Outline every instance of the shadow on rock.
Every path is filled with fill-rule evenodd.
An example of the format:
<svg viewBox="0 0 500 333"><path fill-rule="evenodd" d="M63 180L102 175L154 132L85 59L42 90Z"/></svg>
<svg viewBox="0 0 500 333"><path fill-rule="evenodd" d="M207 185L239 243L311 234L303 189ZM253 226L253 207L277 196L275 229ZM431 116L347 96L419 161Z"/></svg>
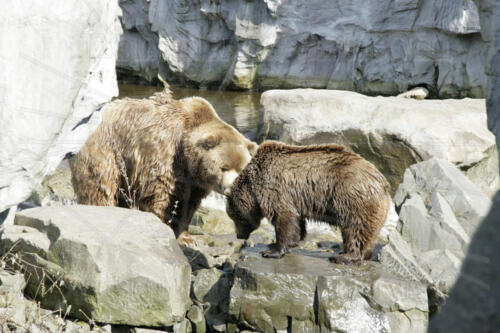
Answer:
<svg viewBox="0 0 500 333"><path fill-rule="evenodd" d="M480 225L473 237L458 279L450 294L449 298L439 314L431 321L429 332L495 332L500 326L500 316L499 307L500 294L499 290L500 268L498 257L498 250L500 246L500 191L494 198L494 203L489 213Z"/></svg>

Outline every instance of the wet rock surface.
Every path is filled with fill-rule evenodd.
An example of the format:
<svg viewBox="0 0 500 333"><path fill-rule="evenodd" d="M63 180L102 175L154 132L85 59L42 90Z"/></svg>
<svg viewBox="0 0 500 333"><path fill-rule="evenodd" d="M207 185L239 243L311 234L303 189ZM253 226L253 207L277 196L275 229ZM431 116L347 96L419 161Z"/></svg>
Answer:
<svg viewBox="0 0 500 333"><path fill-rule="evenodd" d="M234 272L234 284L231 290L231 300L229 308L230 319L237 327L266 332L277 331L289 331L296 332L324 330L328 331L369 332L404 332L407 327L413 332L425 332L427 323L427 295L425 286L417 282L408 281L385 272L382 266L373 262L364 262L359 266L334 265L327 260L329 254L304 250L296 250L279 260L261 258L260 253L264 248L263 246L243 250Z"/></svg>
<svg viewBox="0 0 500 333"><path fill-rule="evenodd" d="M336 143L347 147L375 164L387 178L394 192L402 180L403 173L412 164L435 157L447 160L462 168L471 168L488 158L495 147L495 138L487 128L485 102L481 100L466 99L462 100L418 100L393 97L371 97L351 92L306 89L272 90L262 94L261 101L259 132L260 139L274 139L296 144ZM492 179L489 183L498 182L498 165L491 164L491 168L484 168L477 170L481 177L473 177L480 185L485 183L483 179ZM487 191L491 191L488 186L483 185Z"/></svg>
<svg viewBox="0 0 500 333"><path fill-rule="evenodd" d="M42 207L25 210L17 214L13 225L5 227L1 240L3 251L17 254L19 267L30 276L26 289L26 294L40 301L42 306L49 309L67 311L72 317L104 323L144 326L169 326L182 321L190 304L189 294L191 269L176 241L172 230L151 214L122 208L85 206Z"/></svg>

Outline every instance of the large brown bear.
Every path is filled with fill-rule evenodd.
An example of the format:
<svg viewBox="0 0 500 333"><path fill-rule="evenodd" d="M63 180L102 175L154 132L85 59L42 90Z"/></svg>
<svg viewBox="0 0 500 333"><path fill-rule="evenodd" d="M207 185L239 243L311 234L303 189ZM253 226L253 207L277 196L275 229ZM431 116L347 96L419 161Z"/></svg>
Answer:
<svg viewBox="0 0 500 333"><path fill-rule="evenodd" d="M257 149L257 145L247 139L231 126L220 119L209 102L202 98L196 97L174 100L167 87L164 92L157 94L149 99L131 99L127 98L110 103L103 112L102 122L77 155L70 162L73 186L79 203L92 205L133 207L153 213L172 227L177 237L186 231L193 215L203 198L212 190L223 193L247 164Z"/></svg>
<svg viewBox="0 0 500 333"><path fill-rule="evenodd" d="M227 213L235 222L238 238L248 238L250 233L258 227L264 216L274 225L276 233L276 243L261 254L265 257L280 258L291 248L296 246L306 235L305 223L307 218L325 222L340 227L343 239L343 253L330 259L338 263L350 263L371 257L374 244L388 214L391 200L389 192L389 185L384 176L370 163L356 154L346 151L343 146L332 145L290 146L271 141L267 141L260 145L256 155L240 174L227 194Z"/></svg>

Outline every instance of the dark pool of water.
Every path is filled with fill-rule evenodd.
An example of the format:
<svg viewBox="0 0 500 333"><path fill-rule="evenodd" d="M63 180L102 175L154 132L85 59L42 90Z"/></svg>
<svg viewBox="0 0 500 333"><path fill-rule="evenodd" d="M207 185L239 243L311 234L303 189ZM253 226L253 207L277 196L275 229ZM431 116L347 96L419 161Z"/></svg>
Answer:
<svg viewBox="0 0 500 333"><path fill-rule="evenodd" d="M171 86L175 99L194 96L199 96L204 98L212 104L219 115L222 119L236 128L242 133L251 139L255 139L258 121L258 113L260 97L261 93L251 92L219 91L215 90L203 90L177 87ZM119 84L119 98L125 97L138 98L146 98L150 96L154 93L162 90L162 86L151 86L128 84Z"/></svg>

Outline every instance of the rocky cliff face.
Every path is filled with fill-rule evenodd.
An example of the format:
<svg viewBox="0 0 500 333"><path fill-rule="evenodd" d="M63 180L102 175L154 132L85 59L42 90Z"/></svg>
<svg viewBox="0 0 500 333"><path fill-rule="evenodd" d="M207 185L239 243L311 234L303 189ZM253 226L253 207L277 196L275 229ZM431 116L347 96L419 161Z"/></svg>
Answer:
<svg viewBox="0 0 500 333"><path fill-rule="evenodd" d="M500 190L493 199L493 205L488 215L482 222L471 241L467 256L462 267L461 274L440 314L430 323L429 332L468 332L472 330L476 332L494 332L500 325L500 316L499 307L500 291L499 286L500 269L497 252L500 244ZM484 0L480 2L482 35L487 46L487 63L486 72L488 76L487 93L488 125L490 129L496 136L497 144L500 143L500 3L496 0Z"/></svg>
<svg viewBox="0 0 500 333"><path fill-rule="evenodd" d="M49 6L38 1L0 2L0 63L2 70L0 77L0 122L2 129L0 136L0 212L26 199L34 186L41 182L44 176L55 168L67 153L78 151L100 120L98 108L117 94L115 67L118 42L121 31L119 19L120 10L116 1L93 0L82 2L77 1L57 0Z"/></svg>
<svg viewBox="0 0 500 333"><path fill-rule="evenodd" d="M126 30L121 40L118 68L122 74L138 76L151 81L158 69L174 78L200 86L212 85L243 89L260 89L305 87L352 90L369 94L395 94L414 86L426 86L435 97L481 97L485 85L483 43L481 39L478 10L473 0L456 1L452 0L383 0L372 3L360 0L346 2L314 0L307 3L298 0L218 1L195 1L121 0L120 5L124 11L123 22Z"/></svg>

